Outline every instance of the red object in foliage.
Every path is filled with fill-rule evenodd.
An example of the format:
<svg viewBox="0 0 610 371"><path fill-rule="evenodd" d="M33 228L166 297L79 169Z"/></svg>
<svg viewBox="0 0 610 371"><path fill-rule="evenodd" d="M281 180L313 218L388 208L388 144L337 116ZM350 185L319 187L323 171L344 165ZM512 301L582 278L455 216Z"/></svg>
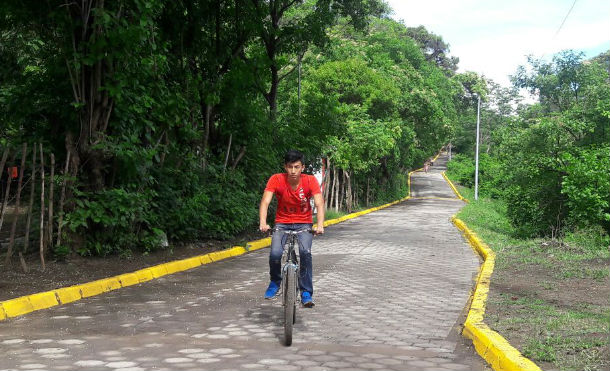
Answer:
<svg viewBox="0 0 610 371"><path fill-rule="evenodd" d="M11 178L12 179L16 179L18 176L18 167L8 167L9 175Z"/></svg>

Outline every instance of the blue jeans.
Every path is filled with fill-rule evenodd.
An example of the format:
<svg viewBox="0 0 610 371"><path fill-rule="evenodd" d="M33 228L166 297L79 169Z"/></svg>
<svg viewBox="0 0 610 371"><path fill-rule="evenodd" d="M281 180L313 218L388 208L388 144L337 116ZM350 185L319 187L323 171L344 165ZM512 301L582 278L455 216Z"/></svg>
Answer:
<svg viewBox="0 0 610 371"><path fill-rule="evenodd" d="M272 238L269 260L270 272L270 280L278 283L282 281L281 272L281 259L287 236L283 231L286 230L297 230L311 228L311 224L278 224L276 226L278 230L273 233ZM311 249L313 237L312 233L297 233L299 249L299 287L302 292L307 291L313 295L312 268L312 262Z"/></svg>

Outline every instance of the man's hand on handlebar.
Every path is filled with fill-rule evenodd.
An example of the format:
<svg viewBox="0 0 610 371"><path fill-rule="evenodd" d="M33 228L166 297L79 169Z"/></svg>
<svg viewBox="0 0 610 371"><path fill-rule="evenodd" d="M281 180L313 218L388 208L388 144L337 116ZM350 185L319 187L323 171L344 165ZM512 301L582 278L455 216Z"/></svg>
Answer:
<svg viewBox="0 0 610 371"><path fill-rule="evenodd" d="M262 224L259 226L259 230L263 233L266 233L270 231L271 230L271 226L270 228L269 224Z"/></svg>
<svg viewBox="0 0 610 371"><path fill-rule="evenodd" d="M323 225L319 225L313 228L313 233L316 235L320 235L324 233L324 227Z"/></svg>

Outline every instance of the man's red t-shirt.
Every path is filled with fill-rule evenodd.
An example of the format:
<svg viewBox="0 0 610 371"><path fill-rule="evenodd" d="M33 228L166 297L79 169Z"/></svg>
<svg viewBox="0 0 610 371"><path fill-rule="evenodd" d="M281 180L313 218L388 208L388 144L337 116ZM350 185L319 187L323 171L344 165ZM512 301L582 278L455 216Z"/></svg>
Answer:
<svg viewBox="0 0 610 371"><path fill-rule="evenodd" d="M295 191L293 190L288 181L288 174L284 173L280 173L272 175L266 185L265 191L269 191L274 193L278 200L278 206L275 221L277 223L312 223L313 221L310 200L315 194L321 193L320 187L318 181L314 176L305 174L300 174L300 181Z"/></svg>

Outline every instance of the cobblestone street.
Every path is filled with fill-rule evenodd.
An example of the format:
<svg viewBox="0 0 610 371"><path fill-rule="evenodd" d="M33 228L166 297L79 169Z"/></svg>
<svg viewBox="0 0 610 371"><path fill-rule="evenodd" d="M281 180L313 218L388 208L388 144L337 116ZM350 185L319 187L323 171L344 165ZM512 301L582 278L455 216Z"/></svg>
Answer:
<svg viewBox="0 0 610 371"><path fill-rule="evenodd" d="M315 238L313 248L315 303L314 309L298 308L292 347L282 345L282 299L266 301L262 297L268 283L268 248L76 302L0 322L0 370L209 370L488 370L487 366L460 335L461 323L480 260L449 220L463 206L440 175L447 159L440 157L429 173L416 172L412 177L412 199L402 203L329 227L324 236Z"/></svg>

